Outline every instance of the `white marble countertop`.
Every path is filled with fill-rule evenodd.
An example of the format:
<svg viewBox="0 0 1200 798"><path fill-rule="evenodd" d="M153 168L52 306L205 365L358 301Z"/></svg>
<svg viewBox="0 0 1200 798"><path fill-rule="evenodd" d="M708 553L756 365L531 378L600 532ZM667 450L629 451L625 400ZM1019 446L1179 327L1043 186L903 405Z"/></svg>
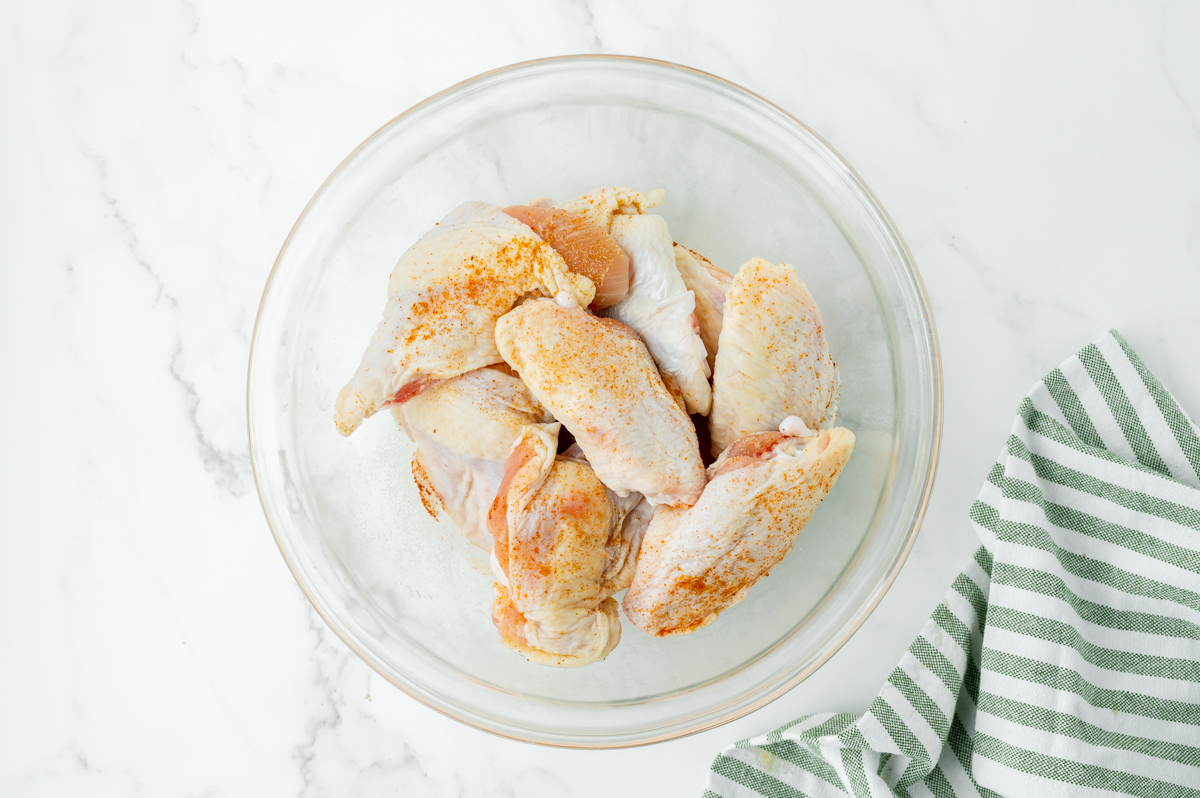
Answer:
<svg viewBox="0 0 1200 798"><path fill-rule="evenodd" d="M809 711L862 711L977 543L965 515L1029 385L1080 346L1116 326L1193 414L1200 404L1200 6L1186 3L989 5L860 3L850 7L761 1L732 14L729 3L637 2L425 3L268 4L262 0L96 3L5 3L0 11L0 215L3 450L0 484L0 794L30 796L516 796L699 795L708 762L721 746ZM610 752L558 751L496 739L437 715L385 683L326 630L294 583L268 531L253 487L245 441L244 384L248 343L263 282L288 229L322 180L365 136L410 104L465 77L511 62L571 52L621 52L678 61L726 77L782 105L826 138L865 177L908 241L934 304L944 360L945 422L940 471L923 531L896 585L857 635L815 676L770 706L723 728L659 746Z"/></svg>

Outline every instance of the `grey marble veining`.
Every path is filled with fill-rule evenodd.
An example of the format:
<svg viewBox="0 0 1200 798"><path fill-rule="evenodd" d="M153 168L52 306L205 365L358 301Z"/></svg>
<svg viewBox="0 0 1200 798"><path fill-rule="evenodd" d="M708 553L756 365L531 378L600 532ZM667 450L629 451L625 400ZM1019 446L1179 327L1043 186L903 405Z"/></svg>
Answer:
<svg viewBox="0 0 1200 798"><path fill-rule="evenodd" d="M965 515L1029 385L1075 349L1115 325L1192 414L1200 413L1200 49L1200 7L1183 1L1100 8L1038 3L997 8L871 2L850 7L766 1L732 13L728 4L611 2L270 4L130 0L123 4L9 3L0 8L0 251L3 255L0 510L0 794L39 796L504 796L697 795L710 757L724 744L811 711L864 709L976 543ZM678 61L739 82L797 115L851 162L890 212L914 253L935 309L945 365L945 423L940 472L923 531L901 576L873 616L825 668L779 701L726 727L661 746L590 753L537 748L477 733L427 709L385 683L344 647L310 608L281 559L258 507L245 444L245 365L261 288L290 225L330 170L370 132L421 98L469 76L513 61L572 52L620 52Z"/></svg>

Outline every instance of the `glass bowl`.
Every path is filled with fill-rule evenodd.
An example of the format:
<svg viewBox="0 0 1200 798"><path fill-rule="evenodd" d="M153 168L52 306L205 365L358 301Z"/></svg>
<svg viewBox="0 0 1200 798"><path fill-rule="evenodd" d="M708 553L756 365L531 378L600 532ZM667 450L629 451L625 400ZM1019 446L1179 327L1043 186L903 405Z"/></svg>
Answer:
<svg viewBox="0 0 1200 798"><path fill-rule="evenodd" d="M678 65L628 57L575 56L522 63L475 77L428 99L392 120L351 153L317 191L285 242L264 291L253 338L248 387L249 436L254 472L265 514L287 564L315 608L346 645L389 681L419 701L473 727L519 740L572 747L618 747L671 739L730 721L771 701L810 675L851 636L890 587L915 539L934 478L941 423L941 372L930 307L908 251L887 215L852 169L819 137L781 109L727 81ZM730 271L754 256L793 263L821 306L830 349L842 372L841 424L855 431L858 445L843 474L781 565L716 622L689 636L654 640L626 622L621 643L604 662L575 670L537 666L502 646L490 619L492 588L487 558L447 521L435 522L423 509L410 473L411 445L384 412L346 439L337 434L332 402L353 371L381 315L390 270L402 252L455 205L473 198L503 205L545 196L565 199L604 184L667 190L663 214L675 238Z"/></svg>

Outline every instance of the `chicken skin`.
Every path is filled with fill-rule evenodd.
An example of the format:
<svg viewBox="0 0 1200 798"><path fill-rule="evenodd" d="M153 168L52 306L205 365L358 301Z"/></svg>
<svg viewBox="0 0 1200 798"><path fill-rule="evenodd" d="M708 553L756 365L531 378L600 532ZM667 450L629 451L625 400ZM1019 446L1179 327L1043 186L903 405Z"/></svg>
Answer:
<svg viewBox="0 0 1200 798"><path fill-rule="evenodd" d="M622 603L630 622L649 634L660 637L690 633L712 622L721 611L742 601L750 588L784 558L816 507L833 486L852 451L855 437L848 429L834 428L803 439L769 431L748 436L733 443L709 469L710 479L699 501L691 508L658 507L643 540L634 579Z"/></svg>
<svg viewBox="0 0 1200 798"><path fill-rule="evenodd" d="M479 369L440 383L392 410L401 429L417 444L411 468L423 503L432 516L437 517L439 504L473 544L490 551L493 539L486 526L487 516L504 475L504 465L514 442L526 426L538 425L557 438L559 425L529 393L519 378L502 370L504 366Z"/></svg>
<svg viewBox="0 0 1200 798"><path fill-rule="evenodd" d="M683 396L689 412L706 415L711 407L710 362L695 311L697 303L675 267L674 245L664 218L646 213L663 202L666 193L661 189L644 194L625 187L602 187L565 202L534 201L531 207L515 206L507 210L532 226L572 264L570 238L577 237L589 241L585 249L597 263L612 264L596 275L587 267L578 270L595 280L601 274L592 308L631 327L641 337L664 376L669 376ZM607 242L590 242L594 235L556 234L549 223L555 213L563 215L561 226L570 229L583 225L608 232L628 258L624 263L606 253Z"/></svg>
<svg viewBox="0 0 1200 798"><path fill-rule="evenodd" d="M628 290L629 276L629 257L607 231L580 215L556 208L517 205L505 208L504 212L526 224L541 238L560 254L571 271L588 277L595 286L595 296L591 304L593 310L606 308L623 299Z"/></svg>
<svg viewBox="0 0 1200 798"><path fill-rule="evenodd" d="M529 295L555 296L562 293L585 307L594 298L594 286L588 278L570 272L561 256L526 225L491 205L472 201L459 206L403 254L392 273L383 316L354 376L336 397L335 422L342 435L350 435L363 420L384 407L403 403L438 381L501 361L493 336L495 320L512 308L519 298Z"/></svg>
<svg viewBox="0 0 1200 798"><path fill-rule="evenodd" d="M686 286L677 268L673 241L665 220L659 215L621 215L612 218L611 235L631 259L631 278L628 294L605 312L607 316L621 321L640 335L661 371L672 378L681 391L690 414L708 415L712 399L706 350L695 313L695 296Z"/></svg>
<svg viewBox="0 0 1200 798"><path fill-rule="evenodd" d="M555 300L538 299L521 304L496 323L496 344L505 361L516 370L536 399L571 432L599 479L621 497L637 491L654 504L689 506L698 499L706 481L695 430L687 414L672 400L643 342L628 327L614 320L594 317L579 308L563 307Z"/></svg>
<svg viewBox="0 0 1200 798"><path fill-rule="evenodd" d="M695 313L698 323L700 336L707 352L707 360L710 370L714 369L720 334L722 328L724 308L727 294L733 279L732 275L716 266L698 253L676 243L674 249L675 263L686 288L695 295Z"/></svg>
<svg viewBox="0 0 1200 798"><path fill-rule="evenodd" d="M836 398L836 370L827 345L818 306L792 266L755 259L744 264L734 277L726 299L713 379L713 406L710 422L713 455L718 455L737 439L753 433L774 430L788 417L796 418L811 431L832 424Z"/></svg>
<svg viewBox="0 0 1200 798"><path fill-rule="evenodd" d="M641 494L633 492L623 498L612 492L612 499L625 516L619 534L611 535L605 549L608 563L604 578L603 590L606 595L612 595L628 588L632 582L641 541L654 513L654 506ZM591 467L576 442L559 455L559 459L581 463Z"/></svg>
<svg viewBox="0 0 1200 798"><path fill-rule="evenodd" d="M665 191L660 188L645 194L625 187L604 187L595 189L570 200L546 204L580 216L606 231L611 232L611 223L617 216L642 214L662 204L665 199Z"/></svg>
<svg viewBox="0 0 1200 798"><path fill-rule="evenodd" d="M555 455L556 439L545 430L531 425L518 438L507 461L504 479L487 521L494 537L493 560L496 597L491 614L503 643L536 663L564 667L579 667L605 658L619 642L621 630L617 604L611 595L628 585L637 551L630 546L640 536L646 513L631 513L641 497L619 498L600 482L585 461Z"/></svg>

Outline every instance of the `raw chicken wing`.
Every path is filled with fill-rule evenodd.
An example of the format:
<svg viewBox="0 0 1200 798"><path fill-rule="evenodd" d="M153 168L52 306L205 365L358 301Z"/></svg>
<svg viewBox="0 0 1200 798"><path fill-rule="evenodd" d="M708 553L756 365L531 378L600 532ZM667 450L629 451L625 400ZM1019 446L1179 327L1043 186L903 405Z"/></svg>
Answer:
<svg viewBox="0 0 1200 798"><path fill-rule="evenodd" d="M518 372L534 397L571 432L602 482L622 497L632 491L644 494L652 504L691 505L699 497L705 478L694 427L685 412L672 400L643 342L627 327L617 321L595 317L578 308L564 308L553 300L540 299L524 303L500 319L496 326L496 343L504 360Z"/></svg>
<svg viewBox="0 0 1200 798"><path fill-rule="evenodd" d="M606 231L610 231L611 223L616 216L641 214L662 204L665 199L665 191L660 188L645 194L625 187L605 187L595 189L570 200L554 204L554 207L574 213L579 215Z"/></svg>
<svg viewBox="0 0 1200 798"><path fill-rule="evenodd" d="M642 539L654 513L654 506L640 494L633 491L623 498L610 491L611 499L625 518L619 533L610 537L605 549L608 562L604 576L603 591L607 595L612 595L628 588L631 584ZM570 460L590 466L580 447L575 443L559 456L559 460Z"/></svg>
<svg viewBox="0 0 1200 798"><path fill-rule="evenodd" d="M554 296L563 292L585 307L594 297L594 286L586 277L570 273L561 256L524 224L491 205L469 201L457 208L403 254L391 275L385 314L364 354L357 372L336 398L335 421L340 432L348 436L365 419L384 406L400 404L436 382L500 361L493 337L494 321L527 294Z"/></svg>
<svg viewBox="0 0 1200 798"><path fill-rule="evenodd" d="M722 322L726 296L733 279L732 275L716 266L698 253L680 245L674 244L675 263L685 286L695 295L695 312L699 327L699 333L705 347L710 371L714 368Z"/></svg>
<svg viewBox="0 0 1200 798"><path fill-rule="evenodd" d="M628 619L645 632L658 637L689 633L712 622L720 612L741 601L752 586L784 558L816 507L832 487L854 447L854 434L843 428L835 428L803 439L765 431L736 441L709 469L710 479L699 501L690 509L658 508L642 543L634 580L622 603Z"/></svg>
<svg viewBox="0 0 1200 798"><path fill-rule="evenodd" d="M606 311L606 315L625 323L642 337L650 353L663 372L671 376L680 389L690 412L705 415L711 410L712 394L708 378L711 373L695 310L695 296L685 285L676 264L674 245L665 220L658 215L620 215L612 219L611 234L630 257L632 274L627 296Z"/></svg>
<svg viewBox="0 0 1200 798"><path fill-rule="evenodd" d="M435 518L439 504L473 544L490 551L493 539L486 525L487 515L504 476L504 465L513 444L527 425L539 425L557 439L559 425L531 395L518 377L500 370L504 366L479 369L436 385L392 410L398 425L417 444L411 468L424 505Z"/></svg>
<svg viewBox="0 0 1200 798"><path fill-rule="evenodd" d="M622 631L616 603L611 594L627 585L635 555L628 547L635 533L624 530L635 500L621 499L605 488L585 462L555 455L556 439L541 428L527 427L514 445L506 466L506 474L488 520L494 538L493 563L496 579L492 616L503 643L538 663L568 668L586 665L604 658L618 643ZM641 524L641 516L629 519L635 526Z"/></svg>
<svg viewBox="0 0 1200 798"><path fill-rule="evenodd" d="M735 440L751 433L774 430L789 416L797 417L807 428L815 430L832 422L836 383L835 368L823 333L821 315L816 303L792 266L754 259L744 264L734 277L726 301L713 379L713 406L710 421L713 455L718 455Z"/></svg>

